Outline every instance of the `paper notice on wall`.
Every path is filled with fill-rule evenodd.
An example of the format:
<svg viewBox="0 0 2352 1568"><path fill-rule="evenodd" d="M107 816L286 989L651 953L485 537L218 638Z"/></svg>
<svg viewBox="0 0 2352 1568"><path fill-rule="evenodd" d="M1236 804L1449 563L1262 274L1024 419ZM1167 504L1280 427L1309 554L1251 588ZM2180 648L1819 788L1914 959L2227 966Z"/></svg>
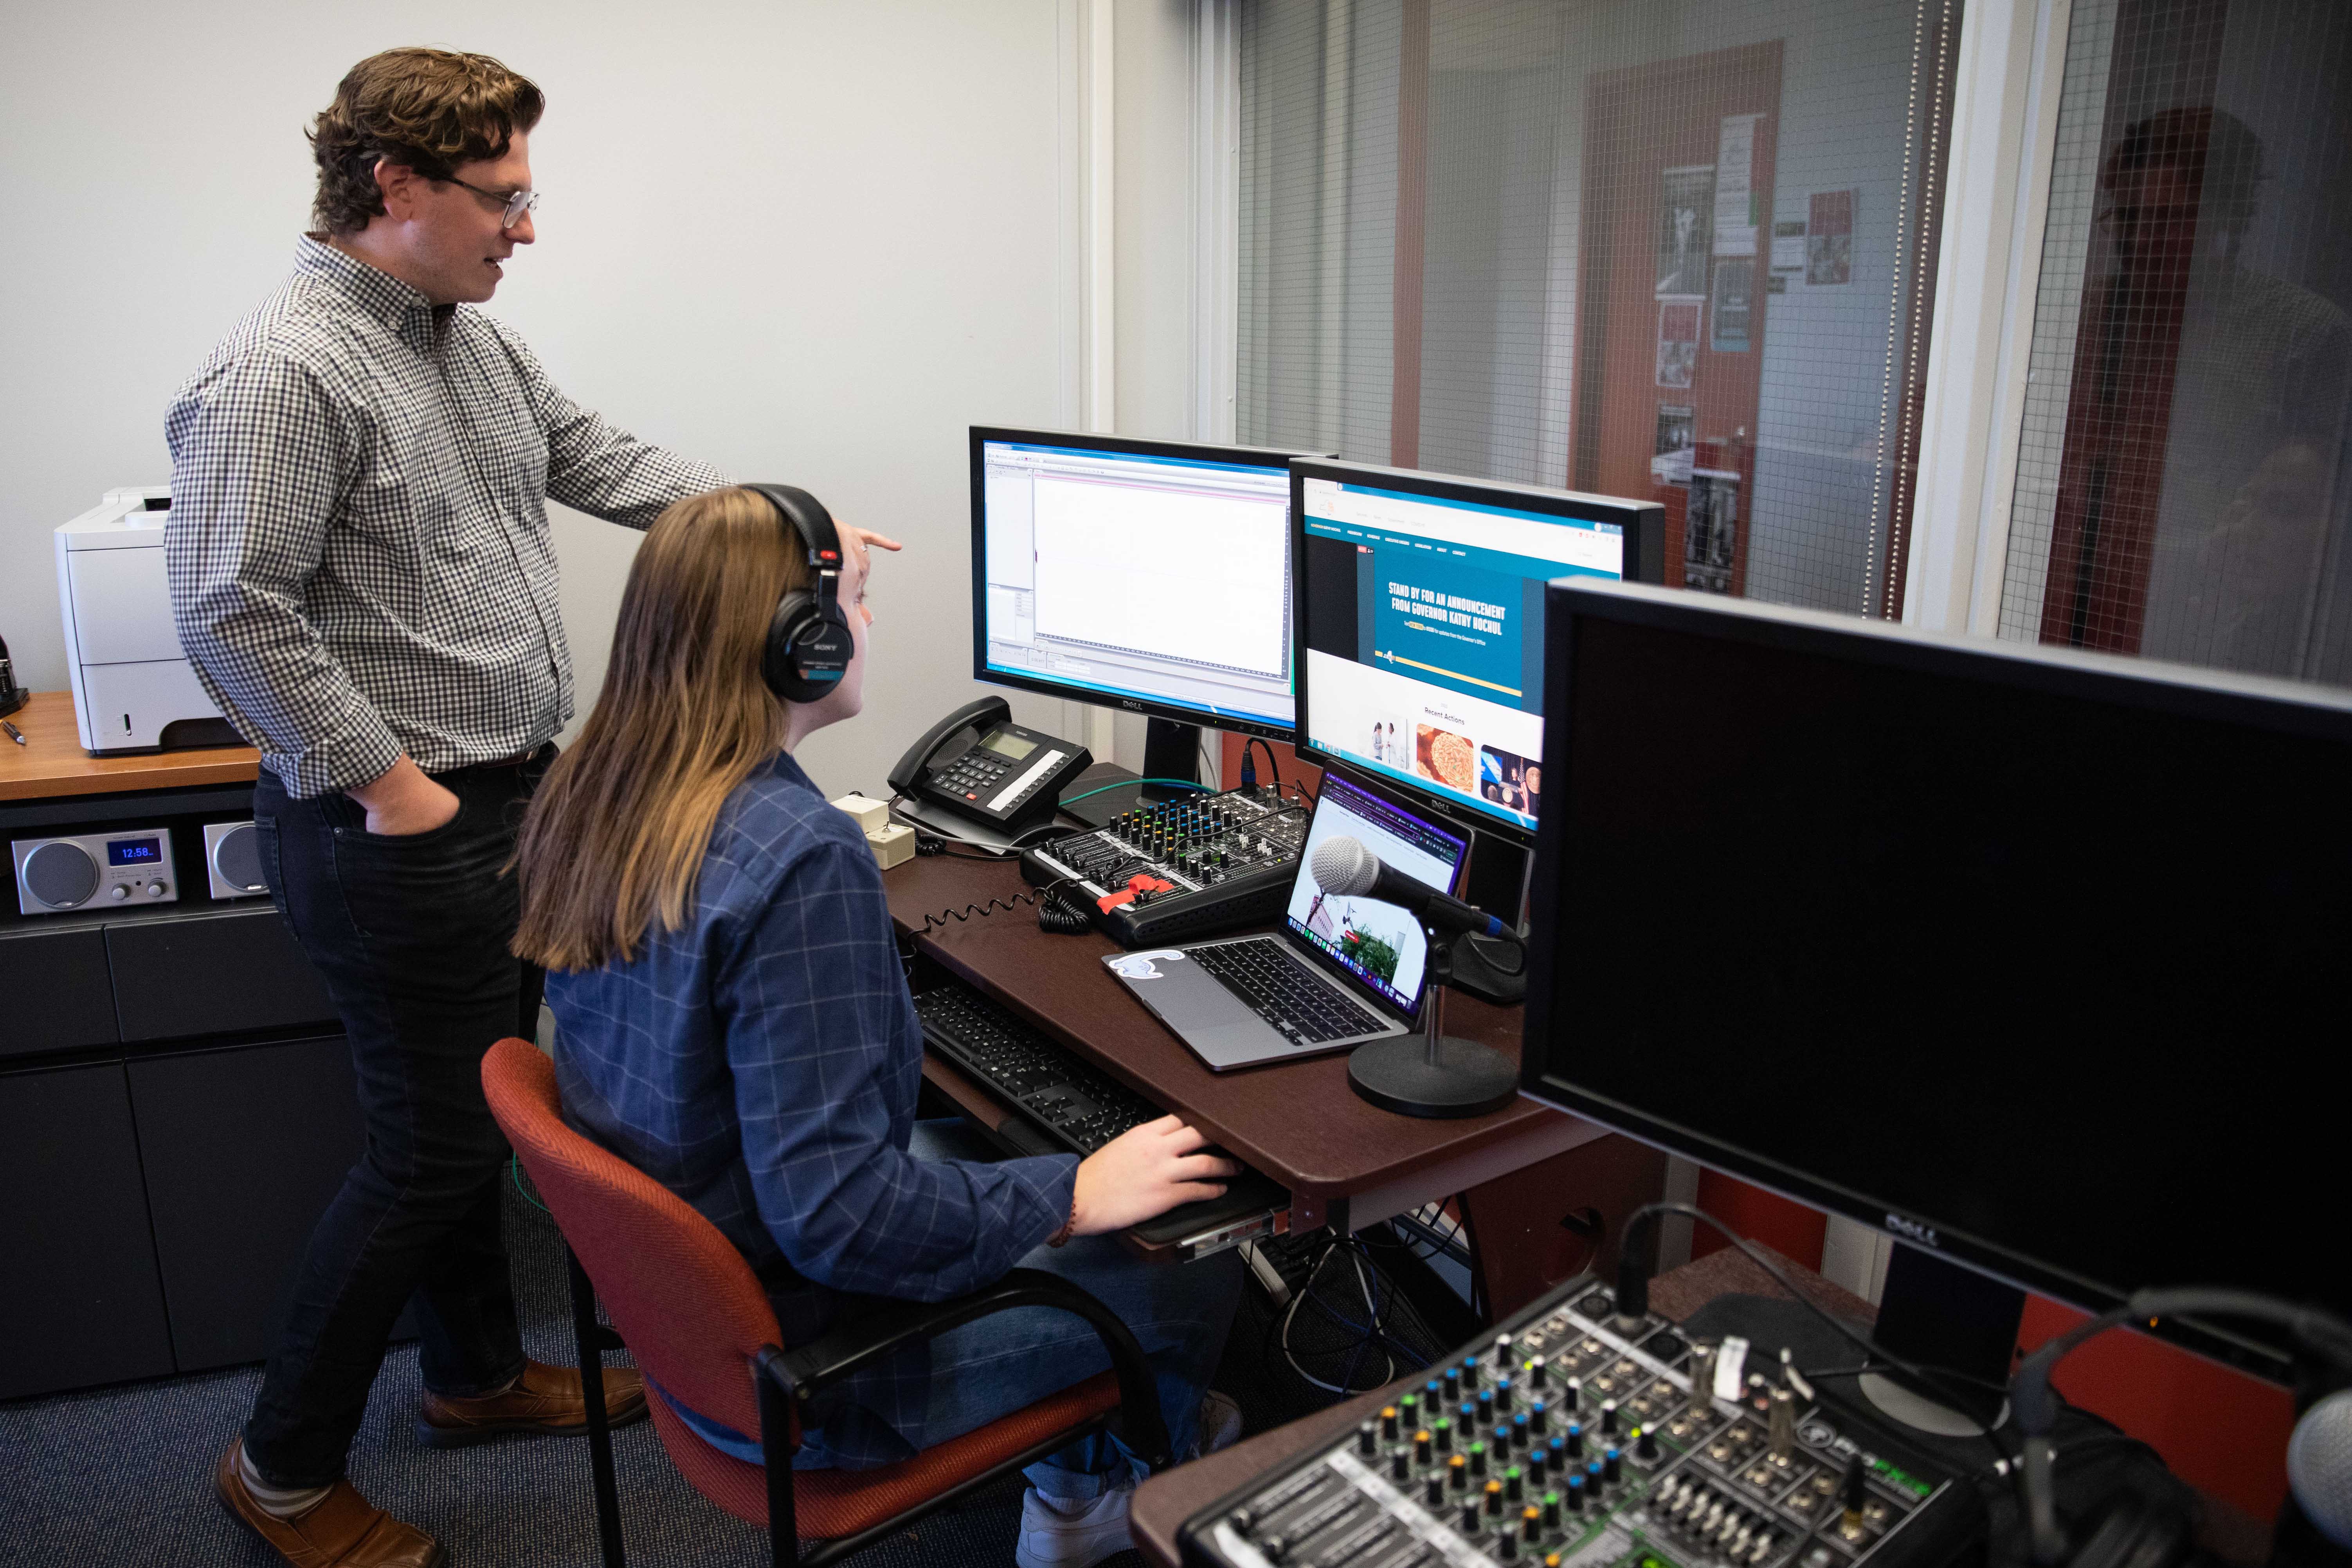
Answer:
<svg viewBox="0 0 2352 1568"><path fill-rule="evenodd" d="M1654 484L1687 485L1691 479L1695 452L1695 409L1691 405L1657 405L1654 447L1651 468Z"/></svg>
<svg viewBox="0 0 2352 1568"><path fill-rule="evenodd" d="M1807 266L1807 220L1801 218L1777 220L1774 225L1769 263L1772 273L1803 272Z"/></svg>
<svg viewBox="0 0 2352 1568"><path fill-rule="evenodd" d="M1695 299L1662 300L1659 305L1659 321L1655 363L1655 385L1666 388L1689 388L1693 384L1704 300Z"/></svg>
<svg viewBox="0 0 2352 1568"><path fill-rule="evenodd" d="M1663 170L1654 293L1659 298L1703 296L1706 291L1715 170L1709 165L1694 165Z"/></svg>
<svg viewBox="0 0 2352 1568"><path fill-rule="evenodd" d="M1711 302L1711 348L1717 353L1746 353L1752 348L1755 272L1753 258L1725 258L1717 260L1714 268L1715 289Z"/></svg>
<svg viewBox="0 0 2352 1568"><path fill-rule="evenodd" d="M1761 113L1722 117L1720 121L1714 195L1713 254L1717 257L1752 257L1757 254L1759 215L1756 212L1753 171L1756 133Z"/></svg>
<svg viewBox="0 0 2352 1568"><path fill-rule="evenodd" d="M1812 193L1810 203L1806 279L1809 287L1851 284L1852 277L1852 252L1857 191L1848 190Z"/></svg>

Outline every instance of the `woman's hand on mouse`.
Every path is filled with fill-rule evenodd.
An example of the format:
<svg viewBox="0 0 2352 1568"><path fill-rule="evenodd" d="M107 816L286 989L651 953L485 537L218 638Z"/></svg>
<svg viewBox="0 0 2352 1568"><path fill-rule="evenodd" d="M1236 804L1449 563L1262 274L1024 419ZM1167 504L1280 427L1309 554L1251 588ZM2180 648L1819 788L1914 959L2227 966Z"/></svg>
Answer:
<svg viewBox="0 0 2352 1568"><path fill-rule="evenodd" d="M1229 1158L1205 1152L1210 1139L1172 1114L1135 1127L1086 1158L1076 1170L1073 1233L1083 1237L1119 1230L1154 1217L1185 1203L1222 1195L1225 1179L1239 1173L1241 1167Z"/></svg>

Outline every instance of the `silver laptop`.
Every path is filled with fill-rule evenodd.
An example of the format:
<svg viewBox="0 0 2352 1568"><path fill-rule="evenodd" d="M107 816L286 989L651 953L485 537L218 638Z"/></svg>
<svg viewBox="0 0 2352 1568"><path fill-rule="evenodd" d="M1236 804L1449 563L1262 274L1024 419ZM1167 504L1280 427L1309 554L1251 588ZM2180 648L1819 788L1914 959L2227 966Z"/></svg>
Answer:
<svg viewBox="0 0 2352 1568"><path fill-rule="evenodd" d="M1334 773L1325 773L1279 932L1106 956L1110 972L1210 1068L1219 1071L1313 1056L1407 1032L1415 1026L1427 987L1428 947L1416 917L1393 904L1327 893L1315 883L1310 870L1316 848L1328 837L1353 837L1388 866L1450 893L1467 855L1468 842L1391 797Z"/></svg>

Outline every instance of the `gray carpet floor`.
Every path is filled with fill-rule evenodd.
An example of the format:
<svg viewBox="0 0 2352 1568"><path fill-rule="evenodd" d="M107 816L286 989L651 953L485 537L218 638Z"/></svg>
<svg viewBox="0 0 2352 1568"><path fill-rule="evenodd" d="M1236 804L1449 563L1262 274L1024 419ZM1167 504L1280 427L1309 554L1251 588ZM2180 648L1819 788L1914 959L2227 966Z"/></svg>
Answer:
<svg viewBox="0 0 2352 1568"><path fill-rule="evenodd" d="M47 1568L279 1568L283 1561L231 1521L213 1497L212 1470L247 1415L261 1373L256 1366L0 1404L0 1565ZM447 1548L452 1568L601 1568L585 1440L510 1439L457 1451L425 1449L411 1435L421 1390L415 1348L396 1345L378 1378L351 1458L351 1479L376 1504L432 1531ZM627 1558L633 1568L748 1568L768 1563L765 1531L741 1523L699 1497L667 1462L648 1423L615 1433L615 1458ZM1024 1488L1017 1475L858 1554L859 1568L952 1568L1011 1563ZM1278 1323L1270 1301L1255 1287L1247 1289L1214 1384L1239 1401L1248 1434L1265 1430L1326 1405L1334 1396L1305 1381L1274 1344ZM510 1186L505 1216L527 1349L537 1359L569 1364L574 1360L560 1236L545 1213ZM1310 1311L1297 1317L1294 1340L1320 1375L1371 1387L1391 1373L1384 1356L1359 1357L1348 1299L1356 1278L1337 1259L1328 1272L1339 1316ZM1416 1363L1442 1349L1423 1332L1405 1332ZM1131 1551L1108 1559L1104 1568L1142 1568Z"/></svg>
<svg viewBox="0 0 2352 1568"><path fill-rule="evenodd" d="M190 1568L282 1568L282 1561L233 1522L212 1496L212 1468L241 1428L259 1381L259 1368L248 1367L0 1405L0 1563L42 1568L108 1568L131 1564ZM415 1346L395 1346L378 1379L351 1459L351 1479L373 1502L437 1535L456 1568L600 1568L585 1441L510 1439L464 1450L427 1450L410 1432L421 1390ZM624 1535L632 1568L731 1568L768 1563L765 1532L737 1521L698 1495L667 1462L648 1423L614 1434ZM1023 1489L1015 1477L858 1555L861 1568L1010 1563ZM560 1244L547 1216L510 1193L507 1218L528 1351L536 1358L567 1363L574 1360ZM1139 1556L1122 1552L1107 1568L1140 1568Z"/></svg>

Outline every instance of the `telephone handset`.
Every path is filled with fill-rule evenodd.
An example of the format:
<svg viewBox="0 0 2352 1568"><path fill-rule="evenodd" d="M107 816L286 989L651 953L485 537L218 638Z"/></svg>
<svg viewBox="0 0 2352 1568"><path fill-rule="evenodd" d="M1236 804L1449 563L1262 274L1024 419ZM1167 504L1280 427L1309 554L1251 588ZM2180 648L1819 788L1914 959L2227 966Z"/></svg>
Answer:
<svg viewBox="0 0 2352 1568"><path fill-rule="evenodd" d="M980 698L947 715L917 741L887 775L890 786L901 795L961 814L1013 835L1051 821L1064 788L1093 763L1087 748L1015 724L1002 696Z"/></svg>

